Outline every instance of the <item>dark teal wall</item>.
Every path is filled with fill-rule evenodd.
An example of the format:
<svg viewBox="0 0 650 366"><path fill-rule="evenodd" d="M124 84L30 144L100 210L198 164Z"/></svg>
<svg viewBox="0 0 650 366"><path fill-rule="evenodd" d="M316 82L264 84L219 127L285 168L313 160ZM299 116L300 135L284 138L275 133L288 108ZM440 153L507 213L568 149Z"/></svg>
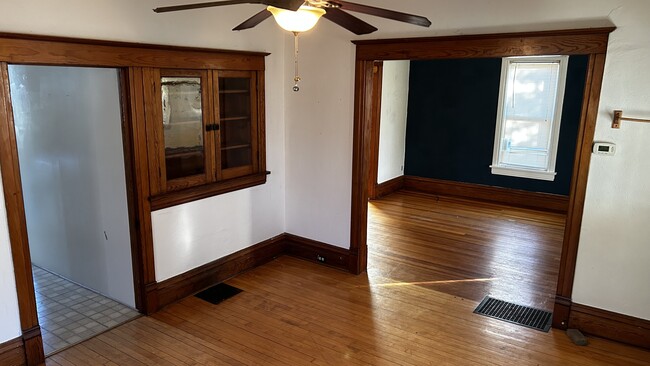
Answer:
<svg viewBox="0 0 650 366"><path fill-rule="evenodd" d="M493 175L489 166L492 160L502 59L471 59L416 61L411 62L409 100L406 140L405 174L422 177L565 195L569 194L570 184L588 60L588 56L572 56L569 61L556 168L557 175L554 182L497 175Z"/></svg>

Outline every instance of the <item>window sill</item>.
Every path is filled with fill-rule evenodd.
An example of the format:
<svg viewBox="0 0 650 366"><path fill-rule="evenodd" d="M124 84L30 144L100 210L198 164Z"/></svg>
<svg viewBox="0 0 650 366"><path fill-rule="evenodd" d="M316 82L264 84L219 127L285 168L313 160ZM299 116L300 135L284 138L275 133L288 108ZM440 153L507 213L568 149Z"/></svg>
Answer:
<svg viewBox="0 0 650 366"><path fill-rule="evenodd" d="M177 191L164 193L150 198L151 210L154 211L198 200L242 189L248 188L266 183L267 176L271 172L264 172L246 176L194 187Z"/></svg>
<svg viewBox="0 0 650 366"><path fill-rule="evenodd" d="M518 169L509 167L505 167L491 166L492 174L510 176L524 178L541 180L550 181L554 181L555 177L557 173L555 172L542 171L523 169Z"/></svg>

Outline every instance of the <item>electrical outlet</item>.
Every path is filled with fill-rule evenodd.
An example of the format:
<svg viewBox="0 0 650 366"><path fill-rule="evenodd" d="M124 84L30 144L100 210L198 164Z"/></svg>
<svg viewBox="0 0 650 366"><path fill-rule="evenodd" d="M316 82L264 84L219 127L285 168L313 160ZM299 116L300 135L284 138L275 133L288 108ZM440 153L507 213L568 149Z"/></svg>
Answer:
<svg viewBox="0 0 650 366"><path fill-rule="evenodd" d="M316 257L319 262L324 263L326 262L325 257L320 255L316 255L318 256Z"/></svg>

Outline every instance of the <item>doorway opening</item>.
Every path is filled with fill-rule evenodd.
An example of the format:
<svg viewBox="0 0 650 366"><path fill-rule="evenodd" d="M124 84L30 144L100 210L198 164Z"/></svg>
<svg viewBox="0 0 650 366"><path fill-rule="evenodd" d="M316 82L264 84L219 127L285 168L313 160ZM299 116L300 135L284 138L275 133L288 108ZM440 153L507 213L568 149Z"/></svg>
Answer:
<svg viewBox="0 0 650 366"><path fill-rule="evenodd" d="M587 56L565 56L565 72L557 81L562 87L553 89L549 77L539 77L536 63L518 74L520 81L512 86L507 100L518 107L517 115L506 119L512 152L508 154L553 162L552 178L538 177L542 168L520 170L527 176L508 177L495 173L491 163L497 134L503 83L502 62L512 58L451 59L437 60L396 60L377 62L373 80L373 137L378 137L376 158L372 162L369 186L370 198L384 197L369 203L368 234L369 266L380 263L389 267L394 263L390 258L410 258L403 269L417 261L422 278L406 273L398 281L444 285L430 287L479 302L487 295L526 306L552 311L561 255L566 209L549 212L520 207L533 202L535 207L549 209L547 202L568 202L587 68ZM539 65L546 67L550 58L539 56ZM552 126L548 121L548 114L557 115L557 122ZM479 190L494 191L492 196L476 195ZM546 102L551 98L560 102L557 108ZM544 129L553 126L551 133ZM551 139L552 133L560 138Z"/></svg>
<svg viewBox="0 0 650 366"><path fill-rule="evenodd" d="M368 252L367 237L369 188L373 156L377 151L374 135L377 128L373 122L374 102L373 85L376 62L393 60L478 59L499 57L558 55L585 55L587 60L587 67L573 162L568 197L564 204L567 214L565 221L553 309L553 327L567 329L571 310L571 299L582 215L593 139L609 35L615 28L584 29L521 33L495 34L426 38L356 41L355 104L355 119L353 145L353 159L350 251L354 261L351 265L351 272L358 273L365 271L368 265ZM492 191L478 190L484 194L491 195Z"/></svg>
<svg viewBox="0 0 650 366"><path fill-rule="evenodd" d="M138 316L132 258L132 237L124 146L120 70L107 68L7 65L25 212L34 283L36 305L45 355L52 354Z"/></svg>

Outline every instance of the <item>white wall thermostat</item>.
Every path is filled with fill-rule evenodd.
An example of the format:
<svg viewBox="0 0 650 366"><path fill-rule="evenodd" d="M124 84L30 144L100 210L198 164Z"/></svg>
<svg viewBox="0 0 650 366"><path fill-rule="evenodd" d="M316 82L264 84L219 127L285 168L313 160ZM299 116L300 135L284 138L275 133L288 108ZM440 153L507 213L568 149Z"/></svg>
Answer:
<svg viewBox="0 0 650 366"><path fill-rule="evenodd" d="M605 155L614 155L616 150L616 146L614 143L604 142L594 142L593 147L593 152L594 154Z"/></svg>

